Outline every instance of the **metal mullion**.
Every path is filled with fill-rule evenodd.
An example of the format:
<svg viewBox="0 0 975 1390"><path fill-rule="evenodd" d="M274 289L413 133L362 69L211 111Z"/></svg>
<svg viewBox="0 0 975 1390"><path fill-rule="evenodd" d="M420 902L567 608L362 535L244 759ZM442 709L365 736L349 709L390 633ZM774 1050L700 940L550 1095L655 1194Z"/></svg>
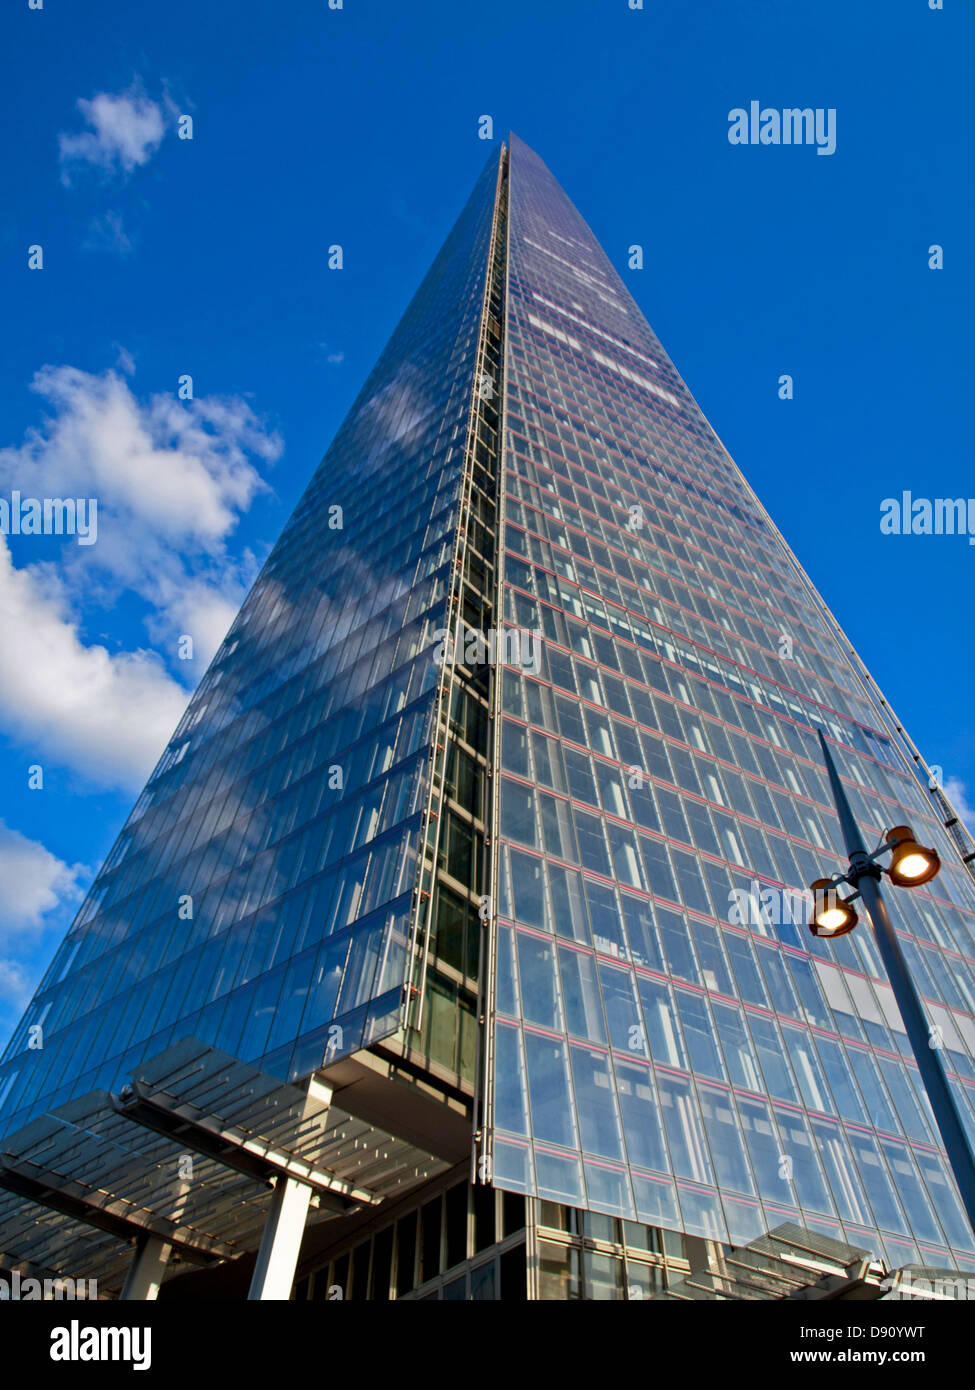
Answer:
<svg viewBox="0 0 975 1390"><path fill-rule="evenodd" d="M482 926L478 1008L479 1033L474 1110L477 1126L472 1147L472 1181L480 1180L478 1157L485 1161L489 1178L493 1180L494 1049L493 1023L496 994L495 952L499 866L500 799L495 790L495 770L500 768L500 717L502 668L496 664L492 676L489 698L488 762L486 784L489 801L488 829L484 842L485 868L483 879L488 909ZM510 298L510 261L508 250L511 206L510 151L504 157L506 170L504 243L500 269L503 280L499 324L499 365L502 386L498 414L498 444L494 525L496 541L494 567L494 609L496 626L503 621L504 537L506 485L506 459L505 426L509 372L507 327ZM537 1298L538 1276L533 1224L526 1235L528 1296Z"/></svg>
<svg viewBox="0 0 975 1390"><path fill-rule="evenodd" d="M478 342L474 375L472 383L470 409L455 542L455 551L448 608L448 622L451 635L461 622L460 600L465 571L470 504L476 460L477 428L480 417L481 382L484 375L487 319L495 270L499 230L499 196L505 164L503 154L498 167L495 199L478 330ZM430 875L430 889L425 908L425 929L415 1028L422 1028L426 981L428 970L433 907L433 888L436 876L437 856L442 825L443 788L446 780L446 767L450 735L448 701L444 725L441 753L440 812L434 835ZM408 1010L413 984L416 946L419 934L419 915L424 909L422 896L418 904L417 933L412 945L406 1006ZM451 693L457 686L456 669L452 661L449 683L441 686L438 697L441 701L445 690ZM433 788L431 783L431 806Z"/></svg>

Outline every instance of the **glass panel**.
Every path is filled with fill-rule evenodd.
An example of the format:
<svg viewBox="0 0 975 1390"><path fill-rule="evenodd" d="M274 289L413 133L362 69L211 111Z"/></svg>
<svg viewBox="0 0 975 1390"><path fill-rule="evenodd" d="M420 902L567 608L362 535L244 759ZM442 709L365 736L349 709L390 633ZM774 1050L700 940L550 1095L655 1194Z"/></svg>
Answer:
<svg viewBox="0 0 975 1390"><path fill-rule="evenodd" d="M415 1282L415 1271L417 1228L417 1214L413 1212L397 1221L397 1296L401 1296L413 1289Z"/></svg>
<svg viewBox="0 0 975 1390"><path fill-rule="evenodd" d="M570 1097L566 1047L562 1042L526 1031L525 1038L532 1128L535 1139L562 1146L573 1147L576 1143L576 1132L573 1120L574 1110Z"/></svg>
<svg viewBox="0 0 975 1390"><path fill-rule="evenodd" d="M555 1301L577 1300L583 1298L580 1253L578 1249L539 1240L539 1299Z"/></svg>
<svg viewBox="0 0 975 1390"><path fill-rule="evenodd" d="M713 1180L712 1172L698 1106L690 1081L658 1071L656 1075L657 1085L674 1171L677 1175L697 1182L710 1184Z"/></svg>
<svg viewBox="0 0 975 1390"><path fill-rule="evenodd" d="M497 1290L496 1265L493 1260L485 1265L479 1266L471 1270L470 1279L470 1299L475 1301L494 1300L498 1297Z"/></svg>
<svg viewBox="0 0 975 1390"><path fill-rule="evenodd" d="M460 1183L449 1189L446 1194L446 1263L448 1269L468 1258L468 1187L466 1183Z"/></svg>
<svg viewBox="0 0 975 1390"><path fill-rule="evenodd" d="M621 1138L615 1096L615 1086L607 1055L574 1044L571 1049L572 1067L576 1102L581 1134L581 1145L583 1151L615 1159L622 1159Z"/></svg>
<svg viewBox="0 0 975 1390"><path fill-rule="evenodd" d="M710 1146L711 1157L719 1186L738 1193L753 1194L755 1189L745 1152L733 1099L731 1093L701 1084L699 1088L701 1111Z"/></svg>
<svg viewBox="0 0 975 1390"><path fill-rule="evenodd" d="M600 1301L618 1301L624 1299L624 1270L623 1261L616 1257L589 1252L584 1253L586 1295L588 1299Z"/></svg>
<svg viewBox="0 0 975 1390"><path fill-rule="evenodd" d="M421 1242L419 1282L423 1283L439 1274L441 1267L441 1235L442 1199L439 1195L423 1205L421 1210L420 1225Z"/></svg>

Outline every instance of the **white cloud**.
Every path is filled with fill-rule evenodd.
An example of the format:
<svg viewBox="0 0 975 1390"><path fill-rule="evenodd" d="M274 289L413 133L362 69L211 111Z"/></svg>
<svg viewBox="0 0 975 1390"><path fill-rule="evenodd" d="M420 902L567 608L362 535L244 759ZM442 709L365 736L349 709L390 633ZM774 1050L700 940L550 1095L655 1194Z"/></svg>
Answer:
<svg viewBox="0 0 975 1390"><path fill-rule="evenodd" d="M0 820L0 930L0 1043L4 1042L22 1014L39 980L49 953L51 933L63 930L78 905L91 874L90 869L80 864L69 866L40 843L9 827Z"/></svg>
<svg viewBox="0 0 975 1390"><path fill-rule="evenodd" d="M67 366L45 366L35 376L31 388L46 399L56 411L41 431L32 431L21 449L0 450L0 476L16 475L50 489L60 489L77 496L99 496L107 506L167 538L187 537L211 551L216 551L256 493L265 486L249 455L271 462L280 454L280 441L265 432L244 400L210 397L182 402L173 396L155 395L144 405L135 398L128 384L115 370L95 375Z"/></svg>
<svg viewBox="0 0 975 1390"><path fill-rule="evenodd" d="M212 397L187 401L159 395L141 403L119 373L89 374L70 367L46 367L35 376L33 387L55 407L44 428L32 431L22 447L0 451L0 482L26 495L92 497L98 499L98 539L95 545L62 551L61 580L109 603L124 588L140 594L154 609L149 631L154 641L171 643L183 632L193 636L199 657L210 659L256 572L256 560L247 552L237 559L228 554L227 539L257 493L268 489L256 465L273 462L281 453L280 439L264 429L244 400Z"/></svg>
<svg viewBox="0 0 975 1390"><path fill-rule="evenodd" d="M327 342L319 342L313 346L319 354L324 357L325 362L331 365L339 365L345 361L345 351L333 347Z"/></svg>
<svg viewBox="0 0 975 1390"><path fill-rule="evenodd" d="M967 797L967 785L958 778L953 776L946 779L944 786L944 790L947 797L953 805L958 816L970 831L975 827L975 812L969 803Z"/></svg>
<svg viewBox="0 0 975 1390"><path fill-rule="evenodd" d="M0 956L0 1045L5 1045L10 1033L18 1021L31 997L36 986L36 982L16 960Z"/></svg>
<svg viewBox="0 0 975 1390"><path fill-rule="evenodd" d="M249 553L236 568L229 562L221 578L210 581L203 579L175 582L171 577L160 575L155 608L147 620L149 635L155 641L172 647L179 638L188 635L193 640L194 659L191 669L194 675L200 675L224 638L256 573L257 567Z"/></svg>
<svg viewBox="0 0 975 1390"><path fill-rule="evenodd" d="M40 842L29 839L0 820L0 881L3 885L3 895L0 901L0 935L41 926L43 918L59 906L75 906L82 894L82 885L78 880L87 878L88 870L82 865L69 866L54 855ZM7 965L16 970L20 968L8 960Z"/></svg>
<svg viewBox="0 0 975 1390"><path fill-rule="evenodd" d="M185 689L167 673L160 658L147 650L110 655L103 645L86 646L51 573L40 567L14 568L6 542L0 543L0 719L5 730L15 736L41 766L49 758L78 770L98 785L136 789L142 784L173 732L188 698Z"/></svg>
<svg viewBox="0 0 975 1390"><path fill-rule="evenodd" d="M91 219L89 226L88 233L82 245L83 250L114 253L125 256L133 250L133 244L125 229L120 215L111 209Z"/></svg>
<svg viewBox="0 0 975 1390"><path fill-rule="evenodd" d="M186 704L186 692L159 654L144 649L118 652L85 641L83 615L94 606L109 610L127 590L142 598L148 636L174 659L178 636L192 636L196 660L173 665L180 678L197 680L224 635L257 569L252 553L231 554L227 543L241 515L266 486L257 467L277 459L282 446L239 397L181 401L161 395L140 401L119 371L92 374L64 366L42 368L32 384L52 408L48 418L17 447L0 450L0 489L19 490L23 496L97 498L97 543L82 547L66 539L54 564L36 563L17 569L5 544L0 549L0 722L30 749L81 771L99 785L139 787L162 751Z"/></svg>
<svg viewBox="0 0 975 1390"><path fill-rule="evenodd" d="M120 170L127 173L148 162L161 143L167 128L162 106L143 95L135 85L127 92L115 94L100 92L90 100L82 98L76 103L90 129L76 133L62 133L59 137L59 149L62 166L62 182L69 183L71 166L87 163L110 173Z"/></svg>

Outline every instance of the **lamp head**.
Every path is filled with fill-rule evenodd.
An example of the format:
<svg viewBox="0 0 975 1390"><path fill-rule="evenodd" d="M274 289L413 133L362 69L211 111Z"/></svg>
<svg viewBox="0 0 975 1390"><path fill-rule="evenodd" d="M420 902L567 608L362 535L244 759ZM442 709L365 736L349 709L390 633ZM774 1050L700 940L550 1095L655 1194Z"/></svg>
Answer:
<svg viewBox="0 0 975 1390"><path fill-rule="evenodd" d="M822 938L830 938L842 936L853 930L858 920L858 914L844 899L840 898L832 881L828 879L817 879L811 886L814 898L812 917L808 927L813 935Z"/></svg>
<svg viewBox="0 0 975 1390"><path fill-rule="evenodd" d="M890 863L886 871L892 882L898 886L919 886L932 880L940 870L940 859L934 849L921 846L917 841L911 828L907 826L897 826L887 831L885 838L892 851Z"/></svg>

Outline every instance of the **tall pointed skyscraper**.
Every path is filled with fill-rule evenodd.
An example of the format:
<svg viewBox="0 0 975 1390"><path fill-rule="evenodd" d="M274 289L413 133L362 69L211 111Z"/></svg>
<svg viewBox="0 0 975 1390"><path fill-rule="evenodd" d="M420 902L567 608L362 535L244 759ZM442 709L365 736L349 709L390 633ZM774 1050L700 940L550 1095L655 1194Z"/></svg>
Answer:
<svg viewBox="0 0 975 1390"><path fill-rule="evenodd" d="M747 1295L776 1296L827 1277L863 1297L887 1266L975 1267L975 1248L869 927L827 942L809 935L801 889L839 866L842 848L816 735L824 732L866 835L907 822L943 856L939 878L888 903L966 1124L975 1133L975 885L962 860L973 848L923 790L910 746L843 635L720 443L592 233L538 157L515 137L489 165L291 518L131 815L0 1063L0 1260L9 1267L99 1279L133 1297L250 1288L252 1297L287 1296L297 1266L299 1297L601 1298L742 1293L725 1250L749 1245ZM187 1261L215 1268L177 1279Z"/></svg>

